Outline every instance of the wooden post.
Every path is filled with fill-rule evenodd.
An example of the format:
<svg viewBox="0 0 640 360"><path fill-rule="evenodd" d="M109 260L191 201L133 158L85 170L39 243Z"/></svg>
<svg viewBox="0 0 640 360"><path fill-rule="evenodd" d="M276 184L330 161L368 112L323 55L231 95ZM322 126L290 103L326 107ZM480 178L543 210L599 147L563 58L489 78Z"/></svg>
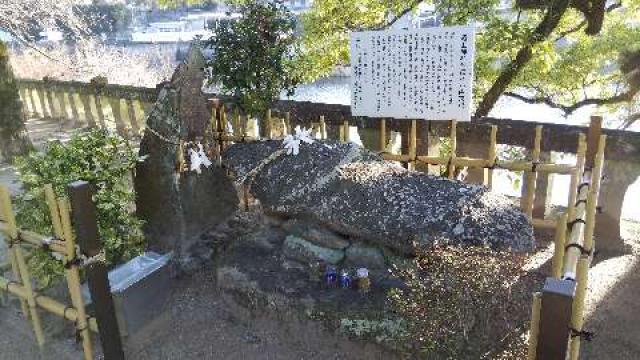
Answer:
<svg viewBox="0 0 640 360"><path fill-rule="evenodd" d="M27 93L32 110L33 116L38 117L42 117L42 115L38 110L36 101L33 93L34 89L30 87L27 87Z"/></svg>
<svg viewBox="0 0 640 360"><path fill-rule="evenodd" d="M344 142L350 142L350 134L349 123L348 119L345 119L343 123L344 138Z"/></svg>
<svg viewBox="0 0 640 360"><path fill-rule="evenodd" d="M96 107L96 111L100 128L104 129L108 128L106 126L104 111L102 103L101 95L100 94L96 92L94 95L95 103Z"/></svg>
<svg viewBox="0 0 640 360"><path fill-rule="evenodd" d="M82 253L89 258L86 270L90 292L95 306L100 338L105 359L124 360L124 353L108 277L108 270L99 236L95 205L92 200L93 191L91 185L85 181L77 181L68 185L68 191L72 209L74 230Z"/></svg>
<svg viewBox="0 0 640 360"><path fill-rule="evenodd" d="M415 119L411 121L411 125L409 137L409 156L410 160L408 163L408 170L415 170L416 157L417 139L417 122Z"/></svg>
<svg viewBox="0 0 640 360"><path fill-rule="evenodd" d="M6 187L0 185L0 208L2 209L3 217L8 226L8 233L6 234L9 242L10 260L14 269L14 274L17 272L22 285L26 291L26 302L28 306L28 312L25 311L25 315L29 314L31 319L36 339L38 346L42 347L45 341L40 318L37 310L31 278L18 238L18 230L13 211L10 195Z"/></svg>
<svg viewBox="0 0 640 360"><path fill-rule="evenodd" d="M27 95L26 87L19 85L18 89L19 93L20 99L23 105L23 110L26 116L32 116L33 112L34 112L32 108L31 110L31 106L28 102Z"/></svg>
<svg viewBox="0 0 640 360"><path fill-rule="evenodd" d="M272 121L272 114L271 109L268 109L266 113L266 117L265 121L266 123L266 127L265 131L266 131L267 138L271 140L273 138Z"/></svg>
<svg viewBox="0 0 640 360"><path fill-rule="evenodd" d="M72 125L74 128L77 127L80 122L80 119L78 110L78 106L76 100L76 92L72 87L68 93L68 97L69 105L71 111L72 117Z"/></svg>
<svg viewBox="0 0 640 360"><path fill-rule="evenodd" d="M130 99L126 99L126 104L128 117L132 132L135 136L139 136L140 134L140 126L139 126L135 111L135 105L134 100L129 98Z"/></svg>
<svg viewBox="0 0 640 360"><path fill-rule="evenodd" d="M290 113L288 110L286 113L285 111L285 116L284 118L286 127L285 128L285 133L284 135L292 134L292 126L290 117Z"/></svg>
<svg viewBox="0 0 640 360"><path fill-rule="evenodd" d="M84 111L84 115L85 123L86 121L88 127L92 128L96 128L96 123L93 114L91 106L91 95L86 92L86 90L82 90L80 94L80 98L83 106Z"/></svg>
<svg viewBox="0 0 640 360"><path fill-rule="evenodd" d="M43 85L39 85L36 89L37 94L40 105L42 117L45 118L51 117L51 114L48 108L47 109L47 104L44 87Z"/></svg>
<svg viewBox="0 0 640 360"><path fill-rule="evenodd" d="M457 120L451 120L450 138L451 148L451 152L449 158L450 160L448 166L448 179L455 179L455 171L456 167L455 164L457 145Z"/></svg>
<svg viewBox="0 0 640 360"><path fill-rule="evenodd" d="M126 127L122 119L120 98L114 97L116 98L112 97L108 99L108 100L115 123L116 131L120 136L126 137L127 135Z"/></svg>
<svg viewBox="0 0 640 360"><path fill-rule="evenodd" d="M575 293L575 281L571 280L562 280L551 278L546 279L542 293L538 339L536 346L536 359L545 360L565 360L570 336L569 328L571 321L571 311Z"/></svg>
<svg viewBox="0 0 640 360"><path fill-rule="evenodd" d="M536 126L535 132L534 145L532 151L532 167L530 170L525 172L524 193L521 199L521 210L532 220L533 206L535 193L537 173L537 165L540 159L542 132L542 126Z"/></svg>
<svg viewBox="0 0 640 360"><path fill-rule="evenodd" d="M380 133L379 142L380 152L385 152L386 150L386 137L387 139L386 130L386 119L382 118L380 121Z"/></svg>
<svg viewBox="0 0 640 360"><path fill-rule="evenodd" d="M45 87L46 97L47 95L47 101L49 106L50 114L52 118L59 118L59 114L55 106L54 98L53 93L53 89Z"/></svg>
<svg viewBox="0 0 640 360"><path fill-rule="evenodd" d="M65 98L65 93L63 89L58 89L55 93L56 98L57 96L59 107L59 112L61 120L65 122L69 119L69 117L67 111L66 103Z"/></svg>
<svg viewBox="0 0 640 360"><path fill-rule="evenodd" d="M538 292L533 294L533 302L531 312L531 318L529 336L528 343L528 347L527 360L536 360L536 347L538 338L539 330L540 314L542 294Z"/></svg>
<svg viewBox="0 0 640 360"><path fill-rule="evenodd" d="M321 139L326 141L327 137L326 124L324 115L321 115L320 118L320 129Z"/></svg>
<svg viewBox="0 0 640 360"><path fill-rule="evenodd" d="M9 204L9 211L11 211L10 204L10 194L8 188L0 184L0 219L8 223L10 218L13 218L12 214L8 213L6 208L6 204ZM12 246L8 246L9 252L9 258L14 278L17 282L21 281L21 277L16 258L15 254L15 250ZM26 300L22 299L20 301L23 314L27 315L29 310ZM6 238L7 245L10 245L10 238Z"/></svg>
<svg viewBox="0 0 640 360"><path fill-rule="evenodd" d="M497 126L493 125L491 126L490 141L488 155L488 168L484 172L484 184L490 189L492 189L493 181L493 169L492 169L495 165L497 157Z"/></svg>

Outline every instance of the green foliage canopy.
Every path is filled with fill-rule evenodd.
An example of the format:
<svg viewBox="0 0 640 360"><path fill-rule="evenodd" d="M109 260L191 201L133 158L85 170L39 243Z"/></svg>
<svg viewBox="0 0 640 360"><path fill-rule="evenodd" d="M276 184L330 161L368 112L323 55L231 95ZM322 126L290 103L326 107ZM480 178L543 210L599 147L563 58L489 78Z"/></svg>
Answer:
<svg viewBox="0 0 640 360"><path fill-rule="evenodd" d="M216 33L205 43L214 50L214 58L207 64L211 69L211 82L220 85L223 93L237 97L243 110L250 115L262 115L283 90L291 94L300 80L294 65L296 54L296 40L294 35L295 23L294 17L280 1L270 1L266 2L253 0L238 6L242 17L238 21L221 23Z"/></svg>
<svg viewBox="0 0 640 360"><path fill-rule="evenodd" d="M623 0L616 2L568 0L536 1L513 1L507 9L501 0L442 0L423 2L432 3L446 25L459 25L476 22L478 26L474 96L478 104L477 115L486 115L501 95L513 96L529 103L543 103L559 109L568 114L585 105L605 105L616 108L637 98L640 87L627 81L628 75L618 65L618 59L634 45L640 43L640 0ZM329 74L337 64L349 64L349 40L351 30L384 29L406 12L415 12L422 1L328 0L315 0L312 10L302 15L304 34L302 40L304 55L299 61L305 68L306 81ZM598 15L603 15L604 21L598 26ZM639 65L633 70L640 71Z"/></svg>

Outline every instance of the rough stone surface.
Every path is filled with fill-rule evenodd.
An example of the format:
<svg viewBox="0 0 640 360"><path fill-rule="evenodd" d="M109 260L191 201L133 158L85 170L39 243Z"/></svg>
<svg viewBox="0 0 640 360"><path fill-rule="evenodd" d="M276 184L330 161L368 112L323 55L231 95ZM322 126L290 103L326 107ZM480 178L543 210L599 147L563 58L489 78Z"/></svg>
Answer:
<svg viewBox="0 0 640 360"><path fill-rule="evenodd" d="M437 243L481 245L517 251L532 250L534 243L533 230L526 216L505 197L491 192L484 187L410 171L392 163L382 160L379 156L356 145L331 142L317 142L302 145L298 156L283 155L267 162L250 180L250 190L266 211L294 217L309 218L355 240L363 240L404 253L413 253L415 243L428 246ZM224 152L223 161L240 179L283 146L279 140L234 144Z"/></svg>
<svg viewBox="0 0 640 360"><path fill-rule="evenodd" d="M354 265L359 267L364 266L370 268L381 268L385 266L385 260L381 250L377 248L364 245L360 243L356 243L351 246L347 248L345 252L346 258L346 263L350 265Z"/></svg>
<svg viewBox="0 0 640 360"><path fill-rule="evenodd" d="M285 240L283 247L283 252L286 257L306 263L310 263L319 260L323 260L331 264L337 264L344 259L344 251L321 247L302 239L292 235L289 235Z"/></svg>
<svg viewBox="0 0 640 360"><path fill-rule="evenodd" d="M203 170L201 175L192 172L176 173L177 144L180 140L189 141L202 134L210 116L207 110L206 97L200 94L200 87L202 83L202 58L195 50L190 56L188 62L179 66L170 83L165 84L147 118L147 127L162 135L163 139L150 131L146 131L140 146L140 155L147 156L146 160L138 164L134 181L137 214L145 221L144 230L151 249L162 252L174 251L178 263L195 264L191 259L190 249L199 250L200 246L196 245L201 234L224 221L237 209L238 198L234 187L223 169L212 167ZM185 258L184 263L178 260Z"/></svg>
<svg viewBox="0 0 640 360"><path fill-rule="evenodd" d="M292 219L283 224L283 228L291 234L305 239L319 246L335 249L343 250L349 246L350 242L340 235L323 227L320 227L307 221L303 221L298 219Z"/></svg>

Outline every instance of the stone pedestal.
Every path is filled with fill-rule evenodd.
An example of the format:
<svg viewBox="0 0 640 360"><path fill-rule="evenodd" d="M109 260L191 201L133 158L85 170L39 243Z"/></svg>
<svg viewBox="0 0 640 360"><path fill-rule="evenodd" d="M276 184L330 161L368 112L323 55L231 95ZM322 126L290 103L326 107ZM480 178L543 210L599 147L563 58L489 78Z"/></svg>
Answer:
<svg viewBox="0 0 640 360"><path fill-rule="evenodd" d="M600 188L599 206L601 211L596 217L596 226L595 230L596 242L596 249L607 251L620 251L623 247L623 243L620 235L620 221L622 213L622 207L628 187L635 182L640 174L640 164L628 162L609 160L605 160L604 177Z"/></svg>

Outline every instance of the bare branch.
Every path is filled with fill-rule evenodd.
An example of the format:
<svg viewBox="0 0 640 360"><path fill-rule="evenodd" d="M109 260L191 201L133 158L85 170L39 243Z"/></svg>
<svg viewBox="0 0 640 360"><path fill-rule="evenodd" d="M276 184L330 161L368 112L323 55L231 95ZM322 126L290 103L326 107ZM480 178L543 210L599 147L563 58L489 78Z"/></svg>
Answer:
<svg viewBox="0 0 640 360"><path fill-rule="evenodd" d="M604 105L608 105L628 102L632 101L637 94L640 93L640 87L633 87L622 93L610 97L600 98L586 98L571 105L564 105L556 102L549 97L529 97L513 92L503 92L504 95L514 98L529 104L544 104L550 107L561 110L566 116L571 114L582 107L590 105L595 105L599 106Z"/></svg>

